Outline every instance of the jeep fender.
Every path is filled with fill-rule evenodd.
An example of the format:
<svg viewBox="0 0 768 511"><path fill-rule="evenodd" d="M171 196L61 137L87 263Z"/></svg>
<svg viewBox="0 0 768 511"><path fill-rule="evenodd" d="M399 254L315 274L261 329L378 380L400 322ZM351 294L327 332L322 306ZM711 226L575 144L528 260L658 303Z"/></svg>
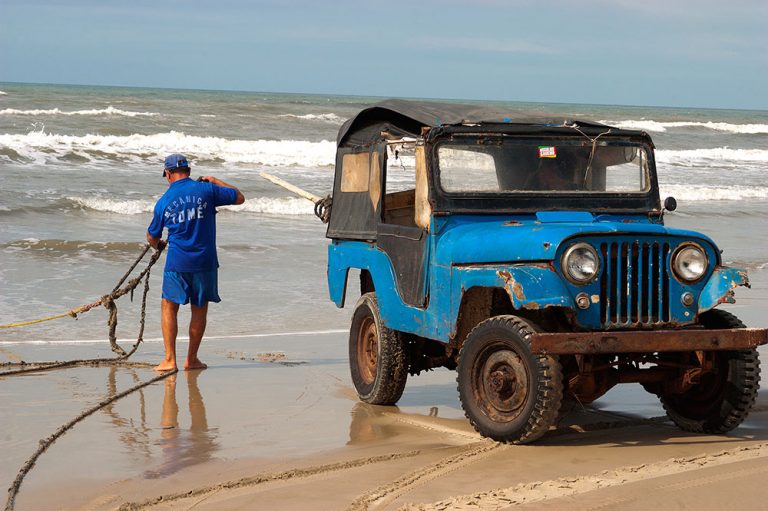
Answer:
<svg viewBox="0 0 768 511"><path fill-rule="evenodd" d="M750 287L746 270L735 268L722 267L717 266L704 287L699 297L698 312L700 314L709 310L722 303L734 303L734 289L739 286L743 286Z"/></svg>
<svg viewBox="0 0 768 511"><path fill-rule="evenodd" d="M514 308L534 310L555 306L573 308L573 298L561 278L549 263L532 263L503 266L464 266L452 268L455 286L451 302L452 306L452 315L455 330L455 320L458 315L464 293L475 286L502 288L507 292Z"/></svg>

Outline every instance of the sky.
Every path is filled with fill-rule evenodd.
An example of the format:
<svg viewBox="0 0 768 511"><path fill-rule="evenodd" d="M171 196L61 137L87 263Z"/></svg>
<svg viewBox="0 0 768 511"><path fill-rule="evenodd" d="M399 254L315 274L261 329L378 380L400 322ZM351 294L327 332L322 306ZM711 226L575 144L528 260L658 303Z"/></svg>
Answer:
<svg viewBox="0 0 768 511"><path fill-rule="evenodd" d="M379 96L714 108L768 109L768 2L764 0L552 0L328 1L225 0L1 0L0 5L0 81Z"/></svg>

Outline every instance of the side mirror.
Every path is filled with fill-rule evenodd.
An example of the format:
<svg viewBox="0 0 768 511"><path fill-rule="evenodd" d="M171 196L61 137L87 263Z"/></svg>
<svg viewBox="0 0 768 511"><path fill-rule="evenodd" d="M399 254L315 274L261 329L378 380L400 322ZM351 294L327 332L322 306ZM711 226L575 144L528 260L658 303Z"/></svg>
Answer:
<svg viewBox="0 0 768 511"><path fill-rule="evenodd" d="M671 212L676 210L677 206L677 203L675 198L670 196L671 197L667 197L664 201L664 209Z"/></svg>

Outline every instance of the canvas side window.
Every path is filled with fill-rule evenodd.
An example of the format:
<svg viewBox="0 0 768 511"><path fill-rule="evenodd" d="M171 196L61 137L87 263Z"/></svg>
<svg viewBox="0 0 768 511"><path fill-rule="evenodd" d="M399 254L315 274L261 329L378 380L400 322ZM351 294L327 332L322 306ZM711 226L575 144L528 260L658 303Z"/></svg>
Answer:
<svg viewBox="0 0 768 511"><path fill-rule="evenodd" d="M368 192L369 186L370 152L347 154L343 155L342 163L341 192Z"/></svg>

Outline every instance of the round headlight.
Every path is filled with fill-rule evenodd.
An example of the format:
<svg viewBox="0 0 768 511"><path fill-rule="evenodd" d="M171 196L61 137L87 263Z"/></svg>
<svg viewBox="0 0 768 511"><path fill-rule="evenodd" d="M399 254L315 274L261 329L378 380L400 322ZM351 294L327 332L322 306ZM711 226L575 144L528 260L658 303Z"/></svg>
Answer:
<svg viewBox="0 0 768 511"><path fill-rule="evenodd" d="M692 243L680 245L673 256L672 261L672 267L675 274L679 279L688 282L694 282L703 277L706 272L708 266L708 262L706 254L702 248Z"/></svg>
<svg viewBox="0 0 768 511"><path fill-rule="evenodd" d="M590 245L586 243L576 243L567 249L563 255L561 262L562 267L565 275L568 280L576 284L584 284L589 282L594 279L598 272L599 266L599 259L596 250Z"/></svg>

